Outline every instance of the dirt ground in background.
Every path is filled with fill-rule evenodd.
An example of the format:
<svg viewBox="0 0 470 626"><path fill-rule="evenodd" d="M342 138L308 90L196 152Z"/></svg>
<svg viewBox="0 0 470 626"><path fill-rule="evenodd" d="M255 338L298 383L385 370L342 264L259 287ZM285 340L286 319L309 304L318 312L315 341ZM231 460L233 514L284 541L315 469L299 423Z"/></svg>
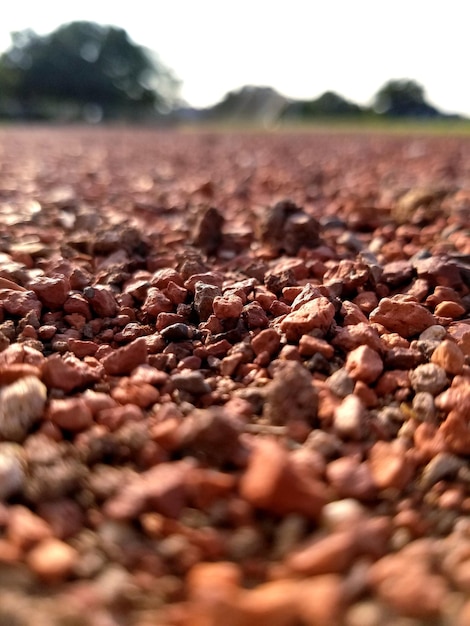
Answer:
<svg viewBox="0 0 470 626"><path fill-rule="evenodd" d="M470 230L470 138L355 133L190 133L122 128L3 127L0 136L0 624L51 624L59 626L253 626L470 625Z"/></svg>

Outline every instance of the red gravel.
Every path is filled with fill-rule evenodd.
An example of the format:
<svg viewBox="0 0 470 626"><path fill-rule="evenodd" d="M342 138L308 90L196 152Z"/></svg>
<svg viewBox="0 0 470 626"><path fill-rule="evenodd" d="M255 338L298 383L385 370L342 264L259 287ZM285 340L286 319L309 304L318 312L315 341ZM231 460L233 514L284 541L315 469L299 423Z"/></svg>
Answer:
<svg viewBox="0 0 470 626"><path fill-rule="evenodd" d="M2 128L0 135L0 623L31 624L89 626L260 626L470 625L470 472L467 464L470 453L470 140L460 138L301 134L189 134L149 130L26 128Z"/></svg>

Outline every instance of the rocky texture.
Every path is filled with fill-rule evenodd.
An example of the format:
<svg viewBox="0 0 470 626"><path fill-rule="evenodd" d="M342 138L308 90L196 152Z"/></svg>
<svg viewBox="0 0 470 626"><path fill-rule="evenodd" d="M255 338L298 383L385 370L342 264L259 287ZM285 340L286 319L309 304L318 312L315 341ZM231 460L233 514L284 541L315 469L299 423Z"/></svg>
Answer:
<svg viewBox="0 0 470 626"><path fill-rule="evenodd" d="M292 201L281 201L269 209L261 222L260 231L260 237L262 242L268 245L277 253L284 251L290 255L295 255L304 246L308 248L314 248L320 244L320 226L317 220L312 216L307 214L302 208L297 206Z"/></svg>
<svg viewBox="0 0 470 626"><path fill-rule="evenodd" d="M0 622L20 624L77 625L258 626L461 625L469 621L470 401L470 246L468 234L470 141L460 138L300 134L183 134L134 129L4 128L0 132Z"/></svg>

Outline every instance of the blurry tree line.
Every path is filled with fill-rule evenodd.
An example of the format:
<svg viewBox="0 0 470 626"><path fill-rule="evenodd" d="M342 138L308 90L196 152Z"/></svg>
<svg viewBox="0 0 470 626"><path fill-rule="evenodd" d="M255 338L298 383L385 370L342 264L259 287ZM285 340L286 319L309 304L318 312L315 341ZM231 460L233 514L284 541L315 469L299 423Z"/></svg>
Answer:
<svg viewBox="0 0 470 626"><path fill-rule="evenodd" d="M23 119L59 119L70 120L83 119L91 121L125 118L143 119L170 110L177 101L179 83L168 68L164 66L152 52L132 42L124 30L116 27L104 26L89 22L74 22L62 26L47 36L40 36L30 30L13 33L11 47L0 56L0 116Z"/></svg>
<svg viewBox="0 0 470 626"><path fill-rule="evenodd" d="M228 93L223 100L212 108L198 111L188 107L184 108L178 98L179 82L170 70L149 50L134 43L123 29L89 22L74 22L62 26L48 35L40 36L30 30L13 33L11 47L0 56L0 118L31 120L57 120L68 121L83 120L93 122L121 119L139 121L148 121L163 117L168 120L189 119L193 121L239 119L263 122L331 117L356 119L372 116L430 118L443 117L442 113L427 102L424 90L416 81L406 79L388 81L376 94L371 107L362 107L329 90L316 99L305 101L294 100L284 97L271 88L247 86L238 91Z"/></svg>

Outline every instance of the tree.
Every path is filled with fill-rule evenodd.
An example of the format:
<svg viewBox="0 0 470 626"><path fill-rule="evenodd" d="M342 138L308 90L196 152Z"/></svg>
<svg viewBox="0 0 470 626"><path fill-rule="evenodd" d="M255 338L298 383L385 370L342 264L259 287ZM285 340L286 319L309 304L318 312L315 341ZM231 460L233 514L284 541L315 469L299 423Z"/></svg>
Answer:
<svg viewBox="0 0 470 626"><path fill-rule="evenodd" d="M39 36L30 30L12 34L12 45L0 58L0 93L5 101L13 105L27 117L41 116L52 117L63 115L78 118L92 116L107 118L124 117L138 117L156 112L158 108L169 108L177 102L178 82L171 73L150 51L133 43L123 29L89 22L75 22L61 26L49 35Z"/></svg>
<svg viewBox="0 0 470 626"><path fill-rule="evenodd" d="M247 85L238 90L229 92L225 95L222 101L215 105L208 114L209 118L218 119L241 120L257 122L268 124L276 122L288 104L288 100L276 91L270 87Z"/></svg>
<svg viewBox="0 0 470 626"><path fill-rule="evenodd" d="M307 101L293 101L285 113L285 117L314 117L355 116L359 115L363 112L360 106L347 100L334 92L330 91L326 91L316 99Z"/></svg>
<svg viewBox="0 0 470 626"><path fill-rule="evenodd" d="M398 117L412 116L417 117L434 117L439 116L438 110L427 102L425 98L425 92L422 86L413 80L405 79L390 80L378 91L375 97L373 107L377 113Z"/></svg>

